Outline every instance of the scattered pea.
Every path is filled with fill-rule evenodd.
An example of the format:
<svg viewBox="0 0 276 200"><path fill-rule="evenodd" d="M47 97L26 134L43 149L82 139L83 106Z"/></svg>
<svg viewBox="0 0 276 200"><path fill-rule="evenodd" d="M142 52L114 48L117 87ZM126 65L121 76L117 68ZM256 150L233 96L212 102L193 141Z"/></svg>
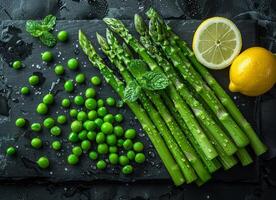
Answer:
<svg viewBox="0 0 276 200"><path fill-rule="evenodd" d="M6 151L6 155L11 156L15 155L16 153L16 148L12 146L11 146L7 148Z"/></svg>
<svg viewBox="0 0 276 200"><path fill-rule="evenodd" d="M85 97L87 98L91 98L95 97L96 93L95 89L93 88L87 88L85 92Z"/></svg>
<svg viewBox="0 0 276 200"><path fill-rule="evenodd" d="M137 153L135 157L135 162L141 164L139 163L143 163L145 160L145 155L142 153Z"/></svg>
<svg viewBox="0 0 276 200"><path fill-rule="evenodd" d="M95 120L97 117L97 112L94 110L92 110L88 112L88 119L91 120Z"/></svg>
<svg viewBox="0 0 276 200"><path fill-rule="evenodd" d="M99 132L98 134L97 132L96 138L96 142L99 144L104 143L106 138L105 139L105 134L101 132Z"/></svg>
<svg viewBox="0 0 276 200"><path fill-rule="evenodd" d="M72 80L67 80L69 81L66 81L64 85L64 89L65 91L70 93L73 92L74 89L74 85Z"/></svg>
<svg viewBox="0 0 276 200"><path fill-rule="evenodd" d="M106 115L105 115L103 119L105 123L106 122L113 123L114 122L114 118L112 114L108 114Z"/></svg>
<svg viewBox="0 0 276 200"><path fill-rule="evenodd" d="M67 161L69 165L76 165L79 161L78 155L77 157L75 154L71 154L67 157Z"/></svg>
<svg viewBox="0 0 276 200"><path fill-rule="evenodd" d="M97 125L98 128L100 128L104 122L103 121L101 118L96 118L94 121Z"/></svg>
<svg viewBox="0 0 276 200"><path fill-rule="evenodd" d="M128 164L129 164L129 160L127 156L123 155L119 156L119 161L120 165L124 166Z"/></svg>
<svg viewBox="0 0 276 200"><path fill-rule="evenodd" d="M97 136L96 132L92 131L90 131L87 133L87 137L90 141L94 141L96 138L96 134Z"/></svg>
<svg viewBox="0 0 276 200"><path fill-rule="evenodd" d="M91 147L91 142L88 140L83 140L81 143L81 147L83 150L84 151L88 151Z"/></svg>
<svg viewBox="0 0 276 200"><path fill-rule="evenodd" d="M82 156L83 151L82 153L82 148L79 146L75 146L74 148L73 146L72 152L73 154L79 157L81 154Z"/></svg>
<svg viewBox="0 0 276 200"><path fill-rule="evenodd" d="M29 77L29 84L33 86L38 85L40 81L39 76L35 75L33 75Z"/></svg>
<svg viewBox="0 0 276 200"><path fill-rule="evenodd" d="M54 58L53 53L49 51L46 51L42 53L41 56L42 60L45 62L51 62Z"/></svg>
<svg viewBox="0 0 276 200"><path fill-rule="evenodd" d="M16 126L21 128L25 126L26 124L26 120L23 118L18 118L15 123Z"/></svg>
<svg viewBox="0 0 276 200"><path fill-rule="evenodd" d="M68 140L73 143L75 143L79 141L78 134L74 132L71 132L68 137Z"/></svg>
<svg viewBox="0 0 276 200"><path fill-rule="evenodd" d="M19 70L18 69L22 68L22 62L17 60L16 62L15 60L12 64L13 69Z"/></svg>
<svg viewBox="0 0 276 200"><path fill-rule="evenodd" d="M111 106L115 106L116 104L116 100L114 98L110 97L109 96L106 100L107 105Z"/></svg>
<svg viewBox="0 0 276 200"><path fill-rule="evenodd" d="M119 149L115 146L110 146L109 148L109 152L112 153L116 153L118 150Z"/></svg>
<svg viewBox="0 0 276 200"><path fill-rule="evenodd" d="M44 157L40 157L37 161L38 166L43 169L45 169L49 167L49 159L47 157L43 156Z"/></svg>
<svg viewBox="0 0 276 200"><path fill-rule="evenodd" d="M21 92L22 95L26 95L30 93L30 89L28 87L24 86L25 87L22 87L20 92Z"/></svg>
<svg viewBox="0 0 276 200"><path fill-rule="evenodd" d="M44 103L39 103L36 110L37 110L37 113L42 115L46 115L48 112L48 106Z"/></svg>
<svg viewBox="0 0 276 200"><path fill-rule="evenodd" d="M96 86L101 84L101 79L97 76L93 76L91 79L91 83Z"/></svg>
<svg viewBox="0 0 276 200"><path fill-rule="evenodd" d="M79 133L82 129L82 122L76 120L72 122L71 125L71 130L74 132Z"/></svg>
<svg viewBox="0 0 276 200"><path fill-rule="evenodd" d="M108 113L107 109L105 107L102 107L98 108L97 112L98 116L103 117Z"/></svg>
<svg viewBox="0 0 276 200"><path fill-rule="evenodd" d="M116 126L115 126L113 131L116 136L118 137L122 137L124 135L124 131L122 126L118 125Z"/></svg>
<svg viewBox="0 0 276 200"><path fill-rule="evenodd" d="M78 68L79 64L78 60L74 58L72 58L68 60L67 65L70 70L76 70Z"/></svg>
<svg viewBox="0 0 276 200"><path fill-rule="evenodd" d="M125 132L125 138L130 139L131 139L135 138L136 134L136 133L135 129L127 129Z"/></svg>
<svg viewBox="0 0 276 200"><path fill-rule="evenodd" d="M62 42L66 42L68 39L68 32L63 30L64 31L59 31L59 33L57 35L57 39Z"/></svg>
<svg viewBox="0 0 276 200"><path fill-rule="evenodd" d="M79 111L81 112L78 112L77 116L77 120L82 121L83 122L87 120L87 113L83 111Z"/></svg>
<svg viewBox="0 0 276 200"><path fill-rule="evenodd" d="M64 67L61 65L59 64L55 66L54 70L56 75L63 75L65 70L64 71Z"/></svg>
<svg viewBox="0 0 276 200"><path fill-rule="evenodd" d="M84 127L86 130L91 131L95 130L97 126L95 122L93 121L88 120L84 122Z"/></svg>
<svg viewBox="0 0 276 200"><path fill-rule="evenodd" d="M31 141L31 146L34 148L39 149L42 145L42 140L40 138L36 137L37 138L33 138Z"/></svg>
<svg viewBox="0 0 276 200"><path fill-rule="evenodd" d="M105 169L106 167L106 162L103 160L99 160L96 165L98 169Z"/></svg>
<svg viewBox="0 0 276 200"><path fill-rule="evenodd" d="M135 152L131 150L127 152L127 156L129 159L130 160L134 160L135 158Z"/></svg>
<svg viewBox="0 0 276 200"><path fill-rule="evenodd" d="M44 119L43 123L44 127L45 127L49 129L53 127L55 123L54 119L51 117L47 117L49 118Z"/></svg>
<svg viewBox="0 0 276 200"><path fill-rule="evenodd" d="M64 115L59 115L57 118L57 122L60 124L65 124L67 121L67 117Z"/></svg>
<svg viewBox="0 0 276 200"><path fill-rule="evenodd" d="M79 106L80 106L84 104L84 98L82 96L78 95L74 97L74 103Z"/></svg>
<svg viewBox="0 0 276 200"><path fill-rule="evenodd" d="M98 99L97 101L97 105L99 108L104 106L104 100L102 99Z"/></svg>
<svg viewBox="0 0 276 200"><path fill-rule="evenodd" d="M122 173L128 175L126 174L131 174L133 171L133 167L131 165L127 165L122 168Z"/></svg>
<svg viewBox="0 0 276 200"><path fill-rule="evenodd" d="M117 153L113 153L109 154L109 160L110 164L113 164L114 165L118 163L119 159L119 157Z"/></svg>
<svg viewBox="0 0 276 200"><path fill-rule="evenodd" d="M116 114L115 117L115 121L119 123L123 121L123 115L121 114Z"/></svg>
<svg viewBox="0 0 276 200"><path fill-rule="evenodd" d="M144 146L142 142L135 142L133 146L134 151L138 152L142 152L144 148Z"/></svg>
<svg viewBox="0 0 276 200"><path fill-rule="evenodd" d="M48 105L53 104L54 100L54 98L53 94L50 93L48 94L43 97L43 103L47 104Z"/></svg>
<svg viewBox="0 0 276 200"><path fill-rule="evenodd" d="M85 106L88 110L92 110L96 109L97 105L97 101L93 98L89 98L85 100Z"/></svg>
<svg viewBox="0 0 276 200"><path fill-rule="evenodd" d="M97 152L93 151L92 150L89 154L89 158L92 160L96 160L98 157L98 156Z"/></svg>
<svg viewBox="0 0 276 200"><path fill-rule="evenodd" d="M71 109L69 115L71 116L69 117L76 118L77 117L78 111L75 109Z"/></svg>
<svg viewBox="0 0 276 200"><path fill-rule="evenodd" d="M117 144L117 140L116 135L112 134L111 135L107 135L106 138L106 143L111 146L115 146Z"/></svg>
<svg viewBox="0 0 276 200"><path fill-rule="evenodd" d="M60 150L62 145L60 141L57 140L52 142L52 147L55 151L59 151Z"/></svg>
<svg viewBox="0 0 276 200"><path fill-rule="evenodd" d="M133 143L130 139L126 139L123 144L123 146L125 150L129 150L132 149L133 145Z"/></svg>
<svg viewBox="0 0 276 200"><path fill-rule="evenodd" d="M83 131L79 132L78 137L81 141L88 139L87 138L87 133L89 133L85 130L81 130Z"/></svg>
<svg viewBox="0 0 276 200"><path fill-rule="evenodd" d="M104 154L108 153L108 145L104 143L101 143L103 144L99 144L97 147L97 150L99 154Z"/></svg>
<svg viewBox="0 0 276 200"><path fill-rule="evenodd" d="M108 122L104 122L101 126L101 131L105 134L111 134L113 131L113 125L112 124Z"/></svg>
<svg viewBox="0 0 276 200"><path fill-rule="evenodd" d="M85 81L85 74L81 73L80 73L76 75L75 79L76 83L81 84L83 84Z"/></svg>
<svg viewBox="0 0 276 200"><path fill-rule="evenodd" d="M117 141L117 145L118 147L122 147L124 142L124 140L122 139L118 139Z"/></svg>
<svg viewBox="0 0 276 200"><path fill-rule="evenodd" d="M50 130L51 134L55 136L59 136L61 134L61 130L60 127L56 126L53 126Z"/></svg>
<svg viewBox="0 0 276 200"><path fill-rule="evenodd" d="M70 106L71 104L70 99L66 98L64 98L61 102L61 106L65 108L71 107Z"/></svg>
<svg viewBox="0 0 276 200"><path fill-rule="evenodd" d="M33 123L31 126L31 130L35 132L37 132L41 131L42 128L40 123Z"/></svg>

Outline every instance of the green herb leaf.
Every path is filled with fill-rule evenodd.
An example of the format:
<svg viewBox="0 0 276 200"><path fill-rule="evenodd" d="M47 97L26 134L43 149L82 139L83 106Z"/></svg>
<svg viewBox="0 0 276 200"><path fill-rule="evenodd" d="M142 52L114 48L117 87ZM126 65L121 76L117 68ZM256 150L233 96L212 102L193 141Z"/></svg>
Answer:
<svg viewBox="0 0 276 200"><path fill-rule="evenodd" d="M56 46L55 45L57 41L54 35L51 33L45 31L40 37L41 42L47 46L50 47Z"/></svg>
<svg viewBox="0 0 276 200"><path fill-rule="evenodd" d="M129 83L126 87L124 93L124 101L134 102L135 101L138 99L141 91L141 87L138 85L136 81L133 81Z"/></svg>
<svg viewBox="0 0 276 200"><path fill-rule="evenodd" d="M142 76L146 70L147 72L148 70L147 64L143 61L144 60L139 59L132 59L129 64L129 70L130 70L132 74L136 74L138 76Z"/></svg>
<svg viewBox="0 0 276 200"><path fill-rule="evenodd" d="M140 83L141 87L148 90L160 90L164 89L169 85L169 81L165 74L161 72L159 72L149 71L142 75L140 79L141 82Z"/></svg>
<svg viewBox="0 0 276 200"><path fill-rule="evenodd" d="M50 30L54 30L53 29L56 23L56 17L52 15L48 15L43 19L42 24L43 26L47 28L48 32Z"/></svg>
<svg viewBox="0 0 276 200"><path fill-rule="evenodd" d="M43 33L43 29L40 23L36 21L32 20L28 20L26 23L26 31L30 33L33 37L38 37L42 35Z"/></svg>

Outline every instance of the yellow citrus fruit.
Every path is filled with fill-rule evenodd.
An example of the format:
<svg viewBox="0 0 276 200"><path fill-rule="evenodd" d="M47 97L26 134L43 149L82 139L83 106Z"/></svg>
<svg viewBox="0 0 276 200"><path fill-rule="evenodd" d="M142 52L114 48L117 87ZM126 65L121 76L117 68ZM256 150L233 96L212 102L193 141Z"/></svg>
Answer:
<svg viewBox="0 0 276 200"><path fill-rule="evenodd" d="M193 39L193 43L192 47L196 57L202 64L209 68L214 69L222 69L231 65L235 57L239 55L241 48L242 44L242 40L240 32L236 25L228 19L221 17L214 17L207 19L200 24L195 33Z"/></svg>
<svg viewBox="0 0 276 200"><path fill-rule="evenodd" d="M235 92L239 92L245 95L252 96L257 96L262 94L266 92L272 88L276 82L276 57L269 51L261 47L252 47L242 52L233 62L230 68L230 82L229 87L230 91Z"/></svg>

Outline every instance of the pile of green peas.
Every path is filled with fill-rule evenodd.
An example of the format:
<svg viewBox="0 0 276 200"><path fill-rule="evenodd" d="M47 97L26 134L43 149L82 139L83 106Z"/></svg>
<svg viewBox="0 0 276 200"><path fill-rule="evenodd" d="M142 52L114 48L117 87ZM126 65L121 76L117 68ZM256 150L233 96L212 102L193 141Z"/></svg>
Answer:
<svg viewBox="0 0 276 200"><path fill-rule="evenodd" d="M123 115L119 113L115 114L110 113L107 107L113 107L117 105L116 101L112 96L105 99L97 98L96 90L90 86L84 90L83 95L76 95L72 97L74 93L76 85L81 84L86 84L86 75L82 73L77 72L75 79L64 81L64 91L70 94L69 98L63 98L59 103L55 98L53 94L49 93L45 95L37 106L36 112L44 117L43 123L35 122L29 125L28 120L21 117L16 120L15 125L20 128L30 127L31 131L39 133L43 129L47 129L54 139L50 146L55 151L60 151L63 146L62 142L58 139L62 134L62 125L69 124L71 131L66 138L72 145L71 153L66 158L68 165L76 165L80 162L81 158L85 155L94 162L97 169L102 170L108 167L120 166L122 174L131 174L134 169L134 164L140 164L144 162L146 158L143 152L145 146L142 142L137 140L137 134L135 129L131 128L125 130L121 124L124 119ZM55 118L49 115L49 110L52 104L59 104L64 109L68 110L68 115L63 114L59 115ZM30 146L36 149L42 148L45 144L39 136L31 138ZM50 161L45 155L37 159L37 165L43 169L49 168ZM67 68L75 72L79 67L78 59L72 58L67 61ZM43 62L49 63L53 61L54 56L49 50L41 54ZM54 68L56 75L60 76L65 73L65 69L61 64L57 64ZM90 82L93 86L97 86L101 85L101 79L97 76L90 77ZM40 82L39 77L32 75L29 79L30 86L36 86ZM11 156L16 154L17 148L11 146L6 149L6 154ZM26 95L30 93L29 87L25 86L21 88L21 94ZM17 65L21 64L15 63L15 68L19 68Z"/></svg>

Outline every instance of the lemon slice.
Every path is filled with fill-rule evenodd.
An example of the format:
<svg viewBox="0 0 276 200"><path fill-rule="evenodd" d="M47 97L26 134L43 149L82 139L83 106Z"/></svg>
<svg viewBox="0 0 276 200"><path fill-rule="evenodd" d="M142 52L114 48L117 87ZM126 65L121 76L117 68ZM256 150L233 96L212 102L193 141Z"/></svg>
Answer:
<svg viewBox="0 0 276 200"><path fill-rule="evenodd" d="M236 25L228 19L221 17L214 17L206 20L201 23L197 29L194 35L193 40L193 50L197 59L204 65L209 68L214 69L222 69L230 65L240 52L242 45L242 40L240 32Z"/></svg>

